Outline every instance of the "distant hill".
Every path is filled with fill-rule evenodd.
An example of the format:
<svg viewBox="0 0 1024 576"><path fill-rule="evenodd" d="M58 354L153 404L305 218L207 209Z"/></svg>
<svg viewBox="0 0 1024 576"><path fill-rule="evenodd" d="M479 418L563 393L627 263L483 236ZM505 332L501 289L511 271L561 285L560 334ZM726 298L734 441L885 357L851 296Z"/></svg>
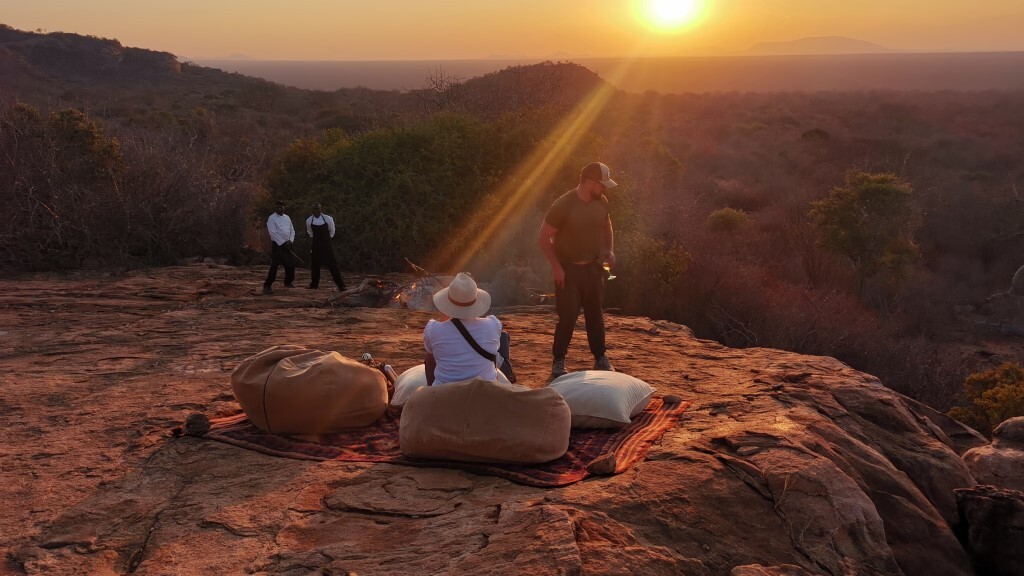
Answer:
<svg viewBox="0 0 1024 576"><path fill-rule="evenodd" d="M887 48L877 44L852 38L837 36L824 36L820 37L808 37L790 41L778 42L765 42L759 43L740 53L742 55L769 55L773 56L788 55L825 55L893 53L902 51Z"/></svg>
<svg viewBox="0 0 1024 576"><path fill-rule="evenodd" d="M314 135L327 128L339 128L354 133L400 119L442 109L457 109L490 115L525 107L565 107L573 104L604 80L579 64L562 62L515 66L469 78L449 75L433 86L426 70L417 75L416 88L399 91L353 87L327 91L298 88L180 60L170 53L123 46L116 40L60 32L40 33L21 31L0 23L0 100L18 100L44 108L55 104L100 110L107 121L154 128L190 125L198 117L206 118L222 134L232 133L284 143L296 138ZM378 63L362 63L376 70ZM302 63L280 63L300 67Z"/></svg>
<svg viewBox="0 0 1024 576"><path fill-rule="evenodd" d="M136 79L174 76L181 74L181 65L173 54L137 48L125 48L118 41L67 33L39 34L19 31L7 26L0 25L0 47L4 50L5 62L20 61L21 65L33 68L39 73L71 79L132 77Z"/></svg>

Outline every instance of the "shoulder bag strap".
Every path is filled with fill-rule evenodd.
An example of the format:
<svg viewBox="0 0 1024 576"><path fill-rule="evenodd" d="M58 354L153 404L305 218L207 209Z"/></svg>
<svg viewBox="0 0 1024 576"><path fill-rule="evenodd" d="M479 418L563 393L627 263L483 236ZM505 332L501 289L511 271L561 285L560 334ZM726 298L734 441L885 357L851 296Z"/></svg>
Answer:
<svg viewBox="0 0 1024 576"><path fill-rule="evenodd" d="M492 362L496 362L496 356L484 350L473 338L462 322L458 319L452 317L451 321L470 345L479 355Z"/></svg>

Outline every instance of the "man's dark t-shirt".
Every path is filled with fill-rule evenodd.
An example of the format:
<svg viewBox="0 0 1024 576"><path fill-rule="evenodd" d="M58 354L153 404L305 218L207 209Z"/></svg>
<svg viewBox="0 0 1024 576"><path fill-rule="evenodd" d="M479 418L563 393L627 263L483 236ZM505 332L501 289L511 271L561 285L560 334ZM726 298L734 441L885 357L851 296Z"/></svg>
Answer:
<svg viewBox="0 0 1024 576"><path fill-rule="evenodd" d="M558 231L554 237L555 251L559 261L563 264L589 262L597 260L603 251L603 237L606 224L609 217L608 200L603 194L599 199L586 202L580 199L575 190L571 190L558 198L551 206L545 218L546 222Z"/></svg>

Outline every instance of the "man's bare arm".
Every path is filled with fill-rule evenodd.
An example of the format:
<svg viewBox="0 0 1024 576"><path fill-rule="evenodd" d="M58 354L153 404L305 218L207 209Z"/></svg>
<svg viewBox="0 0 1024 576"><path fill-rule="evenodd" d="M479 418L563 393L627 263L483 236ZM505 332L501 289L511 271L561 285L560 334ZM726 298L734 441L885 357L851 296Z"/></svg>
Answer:
<svg viewBox="0 0 1024 576"><path fill-rule="evenodd" d="M557 229L552 226L545 220L540 229L538 237L538 245L550 264L553 278L557 287L561 288L564 287L565 273L563 268L557 257L553 242Z"/></svg>
<svg viewBox="0 0 1024 576"><path fill-rule="evenodd" d="M603 246L604 250L602 256L605 262L609 263L610 266L614 267L615 263L614 244L614 232L611 220L609 216L606 221L602 235Z"/></svg>

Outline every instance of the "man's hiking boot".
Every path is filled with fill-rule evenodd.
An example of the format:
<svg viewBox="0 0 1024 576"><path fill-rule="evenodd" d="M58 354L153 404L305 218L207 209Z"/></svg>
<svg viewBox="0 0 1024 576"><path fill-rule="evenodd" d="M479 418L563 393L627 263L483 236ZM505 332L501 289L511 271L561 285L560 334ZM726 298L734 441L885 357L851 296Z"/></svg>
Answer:
<svg viewBox="0 0 1024 576"><path fill-rule="evenodd" d="M616 371L605 354L595 359L593 369L595 370L612 371Z"/></svg>
<svg viewBox="0 0 1024 576"><path fill-rule="evenodd" d="M549 381L553 380L568 373L566 369L564 359L557 359L553 360L551 374L549 378Z"/></svg>
<svg viewBox="0 0 1024 576"><path fill-rule="evenodd" d="M272 292L272 290L270 286L268 286L264 285L262 291L263 294L271 294Z"/></svg>

